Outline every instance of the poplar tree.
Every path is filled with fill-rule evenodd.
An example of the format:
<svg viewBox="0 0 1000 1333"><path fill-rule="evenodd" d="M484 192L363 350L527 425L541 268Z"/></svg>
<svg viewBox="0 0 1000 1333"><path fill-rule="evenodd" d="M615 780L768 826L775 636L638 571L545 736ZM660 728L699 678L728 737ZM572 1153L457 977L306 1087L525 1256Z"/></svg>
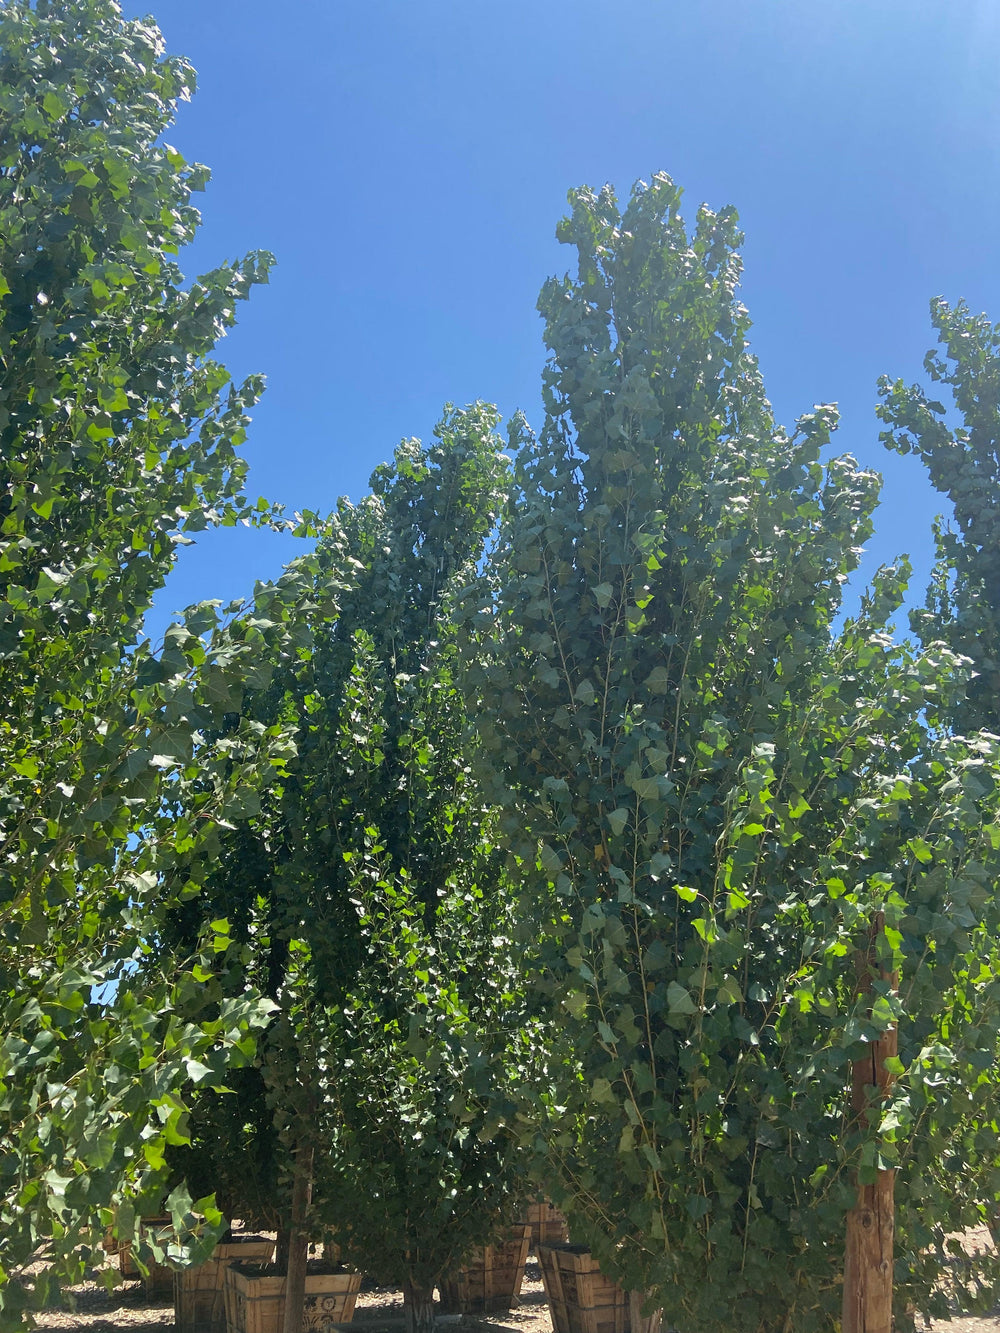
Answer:
<svg viewBox="0 0 1000 1333"><path fill-rule="evenodd" d="M138 1198L156 1205L165 1183L164 1148L184 1138L184 1082L219 1085L226 1060L253 1054L247 1024L262 1017L253 998L220 995L213 959L226 948L224 931L208 935L175 970L114 991L156 930L169 845L138 850L134 842L167 789L189 789L198 820L189 835L197 842L227 804L225 773L207 754L195 781L190 767L201 730L219 716L226 692L240 693L239 672L221 657L194 682L192 671L207 656L198 621L173 627L160 654L141 635L143 617L187 533L242 516L245 466L238 452L260 381L234 385L210 352L254 284L265 281L270 257L257 253L186 285L175 258L199 225L192 198L208 175L161 141L178 101L194 88L187 63L167 56L150 21L125 21L112 0L40 0L4 5L0 14L0 686L5 708L0 730L0 1326L13 1327L61 1281L79 1279L115 1206L122 1235L129 1236ZM203 1200L199 1222L183 1189L171 1201L178 1234L218 1217ZM36 1274L24 1283L13 1280L30 1263Z"/></svg>
<svg viewBox="0 0 1000 1333"><path fill-rule="evenodd" d="M976 1191L948 1169L959 1157L969 1090L993 1073L997 1053L996 739L960 740L940 727L962 692L963 664L945 644L897 645L887 627L905 589L905 567L881 570L856 617L840 624L842 588L872 527L879 481L848 458L823 457L836 412L818 407L787 434L775 421L747 342L748 315L735 296L740 270L736 214L701 209L689 235L672 181L658 175L620 210L611 189L574 191L558 237L577 251L577 275L547 282L540 299L550 357L543 378L545 422L537 440L522 430L499 602L500 651L481 677L507 839L525 878L525 941L533 941L539 994L567 1039L567 1078L540 1136L548 1182L579 1236L647 1312L660 1306L670 1327L697 1330L829 1327L841 1314L845 1222L868 1190L897 1184L897 1323L946 1301L933 1290L948 1232L980 1215ZM898 1027L899 1048L852 1097L852 1070Z"/></svg>
<svg viewBox="0 0 1000 1333"><path fill-rule="evenodd" d="M964 301L951 305L939 297L931 302L930 311L939 346L926 354L924 368L933 389L886 378L881 381L879 415L886 425L882 443L901 454L913 454L925 464L930 482L950 506L949 518L937 518L934 527L937 560L924 604L910 611L910 627L922 643L945 642L969 664L968 687L957 693L943 720L950 730L974 735L982 731L990 739L1000 734L1000 364L1000 330L985 314L975 315ZM943 1194L960 1173L965 1193L975 1198L995 1239L1000 1233L1000 1160L995 1149L1000 1128L995 1067L983 1058L979 1074L964 1087L964 1120L953 1151L935 1180Z"/></svg>
<svg viewBox="0 0 1000 1333"><path fill-rule="evenodd" d="M295 753L281 779L265 789L253 773L244 785L245 814L222 839L222 855L206 873L184 871L202 890L171 915L163 938L188 950L206 921L223 916L246 949L246 966L234 959L225 985L238 994L250 983L275 1000L278 1011L261 1047L262 1094L271 1113L281 1173L279 1265L288 1264L288 1301L293 1301L307 1241L332 1231L345 1256L378 1279L403 1285L409 1326L424 1330L433 1323L433 1289L441 1275L497 1229L518 1190L511 1071L531 1063L530 1032L512 939L512 901L505 859L496 846L496 820L475 774L478 717L465 688L466 654L476 649L475 613L490 596L481 565L497 519L506 476L493 409L481 404L445 415L429 448L409 440L372 477L372 493L355 506L343 499L320 535L311 594L287 623L273 625L268 589L224 631L235 642L256 642L268 683L243 701L245 724L284 732ZM181 805L163 813L168 824L184 813Z"/></svg>

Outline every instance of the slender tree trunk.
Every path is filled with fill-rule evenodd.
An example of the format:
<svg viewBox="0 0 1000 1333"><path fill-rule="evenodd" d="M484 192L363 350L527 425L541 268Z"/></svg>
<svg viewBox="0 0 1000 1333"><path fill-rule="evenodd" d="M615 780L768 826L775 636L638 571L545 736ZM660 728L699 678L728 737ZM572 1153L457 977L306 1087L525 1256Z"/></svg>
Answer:
<svg viewBox="0 0 1000 1333"><path fill-rule="evenodd" d="M298 1148L295 1153L294 1172L291 1207L291 1224L289 1230L283 1325L283 1333L302 1333L308 1251L308 1212L311 1196L311 1182L313 1158L313 1149Z"/></svg>
<svg viewBox="0 0 1000 1333"><path fill-rule="evenodd" d="M652 1292L629 1291L630 1323L631 1333L660 1333L662 1313L655 1305L649 1314L643 1314L644 1307L653 1302L655 1298Z"/></svg>
<svg viewBox="0 0 1000 1333"><path fill-rule="evenodd" d="M277 1232L275 1258L275 1268L278 1273L287 1274L290 1237L290 1229L286 1226L279 1226Z"/></svg>
<svg viewBox="0 0 1000 1333"><path fill-rule="evenodd" d="M433 1287L421 1287L408 1278L404 1284L404 1309L407 1333L432 1333L435 1327L435 1316L433 1294Z"/></svg>
<svg viewBox="0 0 1000 1333"><path fill-rule="evenodd" d="M856 1205L847 1215L842 1326L842 1333L892 1333L894 1202L894 1170L880 1170L873 1184L858 1185ZM863 1059L855 1062L852 1071L852 1110L857 1121L864 1124L879 1114L880 1105L891 1089L893 1076L886 1067L886 1060L897 1055L897 1031L893 1026L877 1041L871 1043ZM870 994L873 971L877 968L876 949L877 936L884 930L884 913L874 915L869 931L867 950L858 956L858 995ZM898 977L884 972L880 975L896 989Z"/></svg>

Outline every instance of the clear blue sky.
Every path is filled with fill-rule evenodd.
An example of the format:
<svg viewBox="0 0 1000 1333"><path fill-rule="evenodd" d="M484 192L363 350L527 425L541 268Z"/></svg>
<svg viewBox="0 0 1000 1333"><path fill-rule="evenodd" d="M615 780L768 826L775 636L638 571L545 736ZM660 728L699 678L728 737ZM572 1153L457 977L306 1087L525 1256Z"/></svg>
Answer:
<svg viewBox="0 0 1000 1333"><path fill-rule="evenodd" d="M918 380L931 338L927 310L931 296L961 297L1000 320L1000 272L996 257L1000 195L1000 5L990 0L400 0L150 0L170 49L191 58L201 89L170 134L178 149L213 169L200 240L181 260L190 273L257 246L273 250L279 261L269 288L257 290L220 352L235 375L262 370L270 383L248 440L252 490L295 507L330 508L339 494L361 495L371 470L404 435L428 436L444 402L485 398L539 421L540 322L533 306L544 277L569 266L571 255L552 238L569 186L613 182L623 194L636 178L665 169L684 187L690 216L699 202L737 205L746 235L743 297L754 320L753 340L778 417L787 423L818 401L839 401L844 418L836 446L887 474L883 506L868 565L909 550L922 588L930 557L930 517L940 507L917 465L882 451L873 411L880 372ZM294 554L294 541L226 530L186 550L155 617L197 598L242 596Z"/></svg>

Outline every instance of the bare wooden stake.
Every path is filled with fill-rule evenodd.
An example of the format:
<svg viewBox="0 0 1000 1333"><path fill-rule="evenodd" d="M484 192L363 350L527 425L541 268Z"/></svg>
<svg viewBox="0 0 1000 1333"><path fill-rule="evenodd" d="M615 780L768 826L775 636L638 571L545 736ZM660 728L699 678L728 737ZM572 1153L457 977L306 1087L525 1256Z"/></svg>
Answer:
<svg viewBox="0 0 1000 1333"><path fill-rule="evenodd" d="M894 1170L880 1170L873 1184L858 1185L855 1207L847 1214L842 1325L841 1333L892 1333L894 1206ZM852 1110L858 1123L868 1124L890 1092L895 1076L886 1068L886 1061L898 1053L897 1031L894 1025L878 1040L871 1043L863 1059L854 1063L852 1070ZM877 939L884 929L884 913L875 913L869 929L867 949L858 956L858 995L870 995L873 974L877 967ZM893 991L898 983L897 975L881 972L882 979L890 981Z"/></svg>

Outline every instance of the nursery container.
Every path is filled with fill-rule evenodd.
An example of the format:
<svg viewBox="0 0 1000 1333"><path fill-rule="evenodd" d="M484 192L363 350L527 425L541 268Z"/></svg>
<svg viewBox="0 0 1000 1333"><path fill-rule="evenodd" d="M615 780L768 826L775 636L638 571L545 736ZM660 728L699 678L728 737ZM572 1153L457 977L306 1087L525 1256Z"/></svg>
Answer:
<svg viewBox="0 0 1000 1333"><path fill-rule="evenodd" d="M225 1270L225 1308L228 1333L281 1333L283 1326L286 1279L285 1275L276 1275L269 1265L244 1263L230 1263ZM319 1259L308 1263L305 1287L305 1302L302 1326L303 1330L320 1329L331 1323L349 1322L353 1317L354 1309L362 1274L332 1267Z"/></svg>
<svg viewBox="0 0 1000 1333"><path fill-rule="evenodd" d="M524 1221L531 1227L531 1248L536 1250L539 1244L555 1245L567 1243L568 1239L568 1225L565 1217L553 1204L546 1200L536 1200L525 1209Z"/></svg>
<svg viewBox="0 0 1000 1333"><path fill-rule="evenodd" d="M601 1272L587 1247L567 1244L551 1245L538 1245L538 1257L551 1316L554 1333L630 1333L629 1297L621 1288Z"/></svg>
<svg viewBox="0 0 1000 1333"><path fill-rule="evenodd" d="M530 1225L526 1223L513 1226L498 1243L477 1248L454 1278L442 1280L440 1284L441 1303L445 1310L456 1313L477 1315L510 1310L517 1300L523 1280L531 1234Z"/></svg>
<svg viewBox="0 0 1000 1333"><path fill-rule="evenodd" d="M243 1260L269 1264L274 1252L274 1241L256 1235L244 1233L229 1233L215 1248L210 1258L204 1264L174 1272L174 1302L177 1333L224 1333L226 1325L224 1286L226 1269L231 1262Z"/></svg>

